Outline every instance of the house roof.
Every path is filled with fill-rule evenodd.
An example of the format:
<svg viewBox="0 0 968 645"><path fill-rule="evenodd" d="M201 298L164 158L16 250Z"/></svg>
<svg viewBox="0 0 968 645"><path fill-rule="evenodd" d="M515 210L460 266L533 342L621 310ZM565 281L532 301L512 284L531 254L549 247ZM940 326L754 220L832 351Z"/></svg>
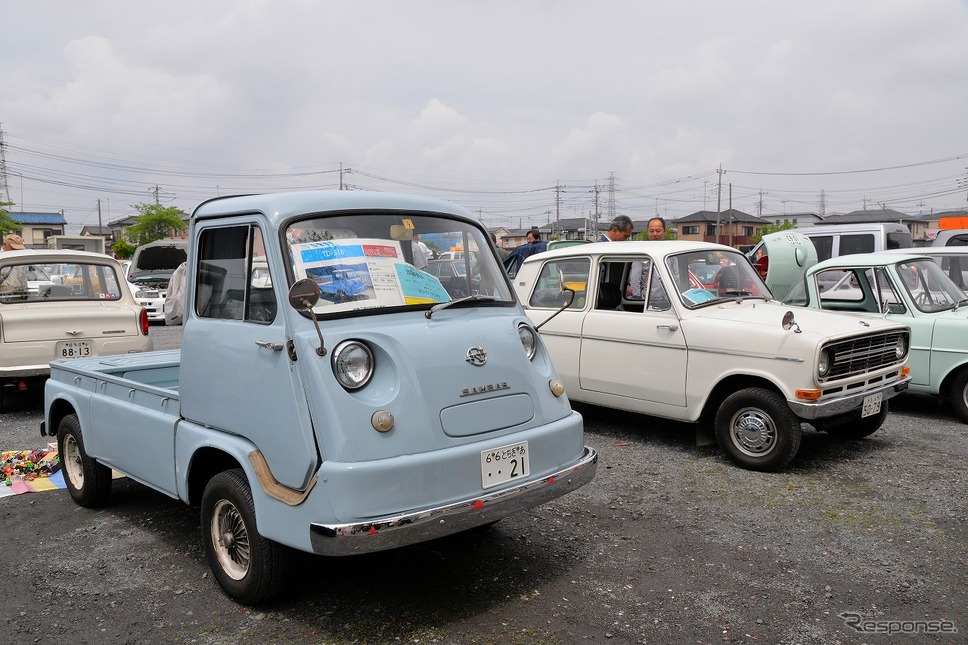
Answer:
<svg viewBox="0 0 968 645"><path fill-rule="evenodd" d="M904 213L891 209L882 208L875 210L858 210L843 214L829 216L823 220L823 224L873 223L890 222L896 223L906 219L913 219L912 217Z"/></svg>
<svg viewBox="0 0 968 645"><path fill-rule="evenodd" d="M670 226L677 225L681 223L690 223L697 222L716 223L718 218L720 224L728 224L729 222L740 223L750 223L762 225L766 225L770 223L768 220L757 217L735 209L728 209L721 212L703 210L678 218L674 223L670 223Z"/></svg>
<svg viewBox="0 0 968 645"><path fill-rule="evenodd" d="M33 213L6 211L10 218L22 225L40 225L44 224L57 225L66 225L67 223L62 213Z"/></svg>
<svg viewBox="0 0 968 645"><path fill-rule="evenodd" d="M80 235L93 235L108 236L112 235L113 231L110 226L92 226L88 225L83 227L80 232Z"/></svg>

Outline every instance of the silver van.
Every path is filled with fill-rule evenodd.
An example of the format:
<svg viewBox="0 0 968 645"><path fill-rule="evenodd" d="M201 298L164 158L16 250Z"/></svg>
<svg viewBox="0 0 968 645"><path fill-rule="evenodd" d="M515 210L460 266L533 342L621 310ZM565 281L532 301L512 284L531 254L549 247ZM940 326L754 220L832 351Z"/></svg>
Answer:
<svg viewBox="0 0 968 645"><path fill-rule="evenodd" d="M898 248L913 248L912 234L906 225L895 223L859 223L812 226L797 229L797 232L809 238L816 248L818 261L823 261L833 257Z"/></svg>

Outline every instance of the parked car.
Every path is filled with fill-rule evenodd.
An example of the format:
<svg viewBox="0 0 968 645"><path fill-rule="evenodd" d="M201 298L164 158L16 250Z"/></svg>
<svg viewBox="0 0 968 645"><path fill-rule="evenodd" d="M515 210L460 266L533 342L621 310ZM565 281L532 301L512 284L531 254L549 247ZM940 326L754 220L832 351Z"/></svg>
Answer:
<svg viewBox="0 0 968 645"><path fill-rule="evenodd" d="M776 301L745 256L731 247L700 242L630 241L619 243L596 243L550 251L526 259L512 284L532 321L537 325L571 400L696 423L697 440L716 440L727 456L740 466L757 470L779 470L797 454L801 439L801 421L850 439L875 433L887 416L888 400L907 387L908 329L895 322L857 320L835 314L792 309ZM696 285L689 267L698 262L719 267L715 290ZM630 298L629 278L635 263L642 263L644 300Z"/></svg>
<svg viewBox="0 0 968 645"><path fill-rule="evenodd" d="M787 296L792 287L801 280L807 267L817 263L818 259L816 249L810 238L797 231L787 230L768 234L763 236L760 242L749 251L748 257L775 297L782 300ZM771 257L776 261L771 262Z"/></svg>
<svg viewBox="0 0 968 645"><path fill-rule="evenodd" d="M131 260L119 260L126 283L134 296L137 303L145 308L150 322L164 321L163 305L165 300L158 289L148 286L139 286L126 279L131 266Z"/></svg>
<svg viewBox="0 0 968 645"><path fill-rule="evenodd" d="M188 241L180 239L162 239L138 247L133 254L127 274L127 278L134 290L137 301L145 307L151 322L164 322L164 304L170 279L174 271L187 257Z"/></svg>
<svg viewBox="0 0 968 645"><path fill-rule="evenodd" d="M942 229L937 233L932 241L931 246L935 247L956 246L968 246L968 229Z"/></svg>
<svg viewBox="0 0 968 645"><path fill-rule="evenodd" d="M32 287L23 292L0 289L0 386L22 389L42 383L50 373L49 363L54 360L148 351L152 349L152 342L148 335L147 313L136 302L126 286L118 262L104 254L62 250L6 251L0 255L0 284L17 271L24 271L29 278L31 266L61 263L69 268L70 278L66 284L40 283L36 290Z"/></svg>
<svg viewBox="0 0 968 645"><path fill-rule="evenodd" d="M808 269L803 280L786 299L787 304L853 314L871 322L886 320L906 324L911 330L911 392L920 392L949 398L955 411L964 422L968 423L968 299L937 264L920 249L912 249L910 253L877 253L846 256L821 262ZM832 285L824 289L819 288L824 283Z"/></svg>
<svg viewBox="0 0 968 645"><path fill-rule="evenodd" d="M796 232L810 239L814 246L818 261L849 254L873 252L895 248L913 248L912 234L906 225L895 223L854 223L852 224L832 224L797 228ZM755 262L763 243L762 241L746 254Z"/></svg>
<svg viewBox="0 0 968 645"><path fill-rule="evenodd" d="M467 263L465 259L453 260L443 260L430 260L424 270L438 279L441 284L452 298L461 298L471 295L480 289L480 279L475 275L468 279L467 274Z"/></svg>

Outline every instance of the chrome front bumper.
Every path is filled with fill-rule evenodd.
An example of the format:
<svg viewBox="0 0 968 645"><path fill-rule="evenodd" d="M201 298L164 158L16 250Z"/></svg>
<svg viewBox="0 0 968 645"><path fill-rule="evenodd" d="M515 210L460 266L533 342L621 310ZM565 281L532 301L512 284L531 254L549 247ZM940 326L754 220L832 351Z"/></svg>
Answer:
<svg viewBox="0 0 968 645"><path fill-rule="evenodd" d="M908 389L911 377L907 376L896 382L885 385L878 388L870 389L840 398L815 403L787 400L788 404L793 412L800 418L806 420L823 419L851 412L861 407L865 397L878 392L882 393L882 401L885 401Z"/></svg>
<svg viewBox="0 0 968 645"><path fill-rule="evenodd" d="M510 515L527 510L577 489L591 481L597 471L597 453L586 445L583 455L578 461L551 475L521 485L489 492L445 506L380 518L370 521L345 524L310 524L311 542L314 553L329 556L340 556L380 551L434 539L496 521Z"/></svg>

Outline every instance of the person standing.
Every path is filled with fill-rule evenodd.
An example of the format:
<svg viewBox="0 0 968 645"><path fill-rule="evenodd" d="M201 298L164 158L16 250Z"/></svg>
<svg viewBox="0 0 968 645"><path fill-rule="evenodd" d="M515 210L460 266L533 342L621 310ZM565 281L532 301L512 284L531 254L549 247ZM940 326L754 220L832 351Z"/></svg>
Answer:
<svg viewBox="0 0 968 645"><path fill-rule="evenodd" d="M624 215L619 215L613 219L607 231L602 233L597 240L598 242L617 241L624 241L629 239L633 233L633 224L630 218Z"/></svg>
<svg viewBox="0 0 968 645"><path fill-rule="evenodd" d="M428 246L420 240L419 233L413 232L412 245L413 264L417 269L424 270L428 267L429 260L433 258L433 254Z"/></svg>
<svg viewBox="0 0 968 645"><path fill-rule="evenodd" d="M5 298L26 299L28 290L27 277L24 265L13 265L5 268L0 273L0 292ZM25 249L21 235L10 233L3 238L2 252Z"/></svg>
<svg viewBox="0 0 968 645"><path fill-rule="evenodd" d="M532 229L527 234L527 243L514 249L508 256L509 259L514 258L515 263L514 270L515 274L520 269L521 265L526 258L537 253L543 252L547 250L547 242L542 241L540 232L536 229Z"/></svg>
<svg viewBox="0 0 968 645"><path fill-rule="evenodd" d="M626 296L635 299L643 299L643 293L647 285L649 272L643 270L645 266L643 262L638 261L632 263L630 268L629 281L626 290ZM647 230L647 236L649 241L660 241L665 239L667 227L663 217L656 216L649 220Z"/></svg>

